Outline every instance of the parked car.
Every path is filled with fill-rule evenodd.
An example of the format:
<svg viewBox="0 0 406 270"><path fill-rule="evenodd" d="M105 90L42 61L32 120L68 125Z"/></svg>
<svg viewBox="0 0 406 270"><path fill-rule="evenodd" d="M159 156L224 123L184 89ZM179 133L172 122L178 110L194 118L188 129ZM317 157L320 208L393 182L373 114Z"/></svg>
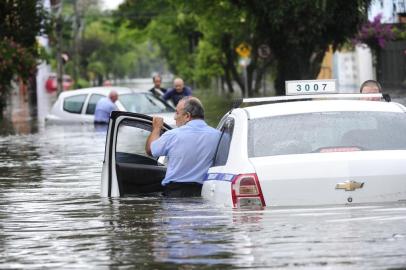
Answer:
<svg viewBox="0 0 406 270"><path fill-rule="evenodd" d="M324 94L248 99L243 102L253 103L249 106L234 108L223 117L218 126L222 134L213 164L203 185L202 197L219 205L238 208L249 207L325 205L397 201L406 201L406 106L393 102L365 100L383 96L379 94ZM102 196L114 197L135 194L142 191L145 184L158 183L164 178L166 168L161 159L154 159L146 155L144 150L145 140L151 130L151 121L149 117L134 114L118 112L112 115L113 124L109 130L102 176ZM131 147L122 147L126 137L121 136L121 129L129 129L133 139ZM172 127L166 126L166 131Z"/></svg>
<svg viewBox="0 0 406 270"><path fill-rule="evenodd" d="M163 117L166 122L175 127L174 112L174 108L163 100L157 98L147 91L128 88L126 87L94 87L92 88L88 88L63 92L59 95L50 112L45 119L47 124L72 123L93 123L94 119L94 114L97 102L103 97L107 97L111 90L116 90L119 95L116 105L120 111L125 111L150 115L155 115Z"/></svg>
<svg viewBox="0 0 406 270"><path fill-rule="evenodd" d="M50 73L48 77L46 82L45 87L48 93L51 93L56 91L57 89L57 75L54 73ZM73 86L73 82L72 78L68 75L63 75L62 84L64 92L65 91L71 89Z"/></svg>

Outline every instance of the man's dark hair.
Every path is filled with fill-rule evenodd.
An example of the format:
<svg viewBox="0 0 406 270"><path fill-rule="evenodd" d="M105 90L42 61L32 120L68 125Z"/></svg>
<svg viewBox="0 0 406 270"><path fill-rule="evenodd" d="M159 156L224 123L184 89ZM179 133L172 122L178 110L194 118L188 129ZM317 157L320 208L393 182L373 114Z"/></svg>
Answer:
<svg viewBox="0 0 406 270"><path fill-rule="evenodd" d="M184 112L186 113L190 113L192 119L204 119L204 108L200 100L194 97L193 97L188 96L181 99L185 101Z"/></svg>
<svg viewBox="0 0 406 270"><path fill-rule="evenodd" d="M382 92L382 88L379 82L375 80L367 80L363 82L360 87L360 93L362 93L363 88L366 86L376 86L379 90L380 94Z"/></svg>

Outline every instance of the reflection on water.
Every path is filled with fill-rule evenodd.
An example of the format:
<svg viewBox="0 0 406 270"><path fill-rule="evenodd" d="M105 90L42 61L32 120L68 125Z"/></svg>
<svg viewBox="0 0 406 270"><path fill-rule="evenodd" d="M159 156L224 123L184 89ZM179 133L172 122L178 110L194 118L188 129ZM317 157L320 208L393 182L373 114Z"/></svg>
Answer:
<svg viewBox="0 0 406 270"><path fill-rule="evenodd" d="M35 116L35 112L33 106L30 106L27 99L21 97L17 92L13 91L7 99L8 105L3 112L4 119L0 115L0 135L11 134L28 134L32 133L37 132L37 124L34 120Z"/></svg>
<svg viewBox="0 0 406 270"><path fill-rule="evenodd" d="M393 269L406 267L406 203L366 205L345 207L276 208L259 211L237 211L216 207L207 203L200 198L182 199L167 199L160 197L130 197L115 199L99 198L100 176L104 150L105 130L96 130L93 125L79 126L51 126L41 127L33 132L11 132L3 129L0 138L0 269L14 269L31 268L36 269L83 268L178 269L270 269Z"/></svg>

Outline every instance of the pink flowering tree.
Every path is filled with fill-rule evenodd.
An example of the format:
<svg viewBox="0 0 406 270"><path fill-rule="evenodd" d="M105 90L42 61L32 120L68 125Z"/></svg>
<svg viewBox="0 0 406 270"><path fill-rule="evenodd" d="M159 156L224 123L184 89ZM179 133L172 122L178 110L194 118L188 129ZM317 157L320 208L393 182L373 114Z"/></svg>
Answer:
<svg viewBox="0 0 406 270"><path fill-rule="evenodd" d="M1 119L4 104L6 100L5 95L10 91L12 81L17 79L24 82L32 78L36 71L36 62L40 57L36 41L36 36L49 32L49 17L47 12L43 7L43 0L4 0L0 2L0 96L0 119Z"/></svg>
<svg viewBox="0 0 406 270"><path fill-rule="evenodd" d="M376 55L379 49L385 47L386 43L394 38L394 36L391 25L387 24L381 24L382 14L378 14L373 20L374 21L369 21L361 26L361 28L354 39L352 43L359 44L364 44L368 45L375 55Z"/></svg>
<svg viewBox="0 0 406 270"><path fill-rule="evenodd" d="M4 37L0 42L0 97L1 101L4 101L4 96L9 90L13 79L20 78L23 82L27 82L27 81L36 71L36 59L33 52L31 52L26 48L15 42L11 39Z"/></svg>

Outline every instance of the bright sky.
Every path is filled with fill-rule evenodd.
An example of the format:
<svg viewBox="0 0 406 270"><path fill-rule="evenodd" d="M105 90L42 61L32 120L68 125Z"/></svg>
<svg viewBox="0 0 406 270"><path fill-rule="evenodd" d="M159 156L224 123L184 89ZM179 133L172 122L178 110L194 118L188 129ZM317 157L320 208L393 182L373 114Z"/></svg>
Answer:
<svg viewBox="0 0 406 270"><path fill-rule="evenodd" d="M102 0L103 2L103 9L110 9L108 10L116 9L118 6L119 5L123 2L125 1L123 0Z"/></svg>

